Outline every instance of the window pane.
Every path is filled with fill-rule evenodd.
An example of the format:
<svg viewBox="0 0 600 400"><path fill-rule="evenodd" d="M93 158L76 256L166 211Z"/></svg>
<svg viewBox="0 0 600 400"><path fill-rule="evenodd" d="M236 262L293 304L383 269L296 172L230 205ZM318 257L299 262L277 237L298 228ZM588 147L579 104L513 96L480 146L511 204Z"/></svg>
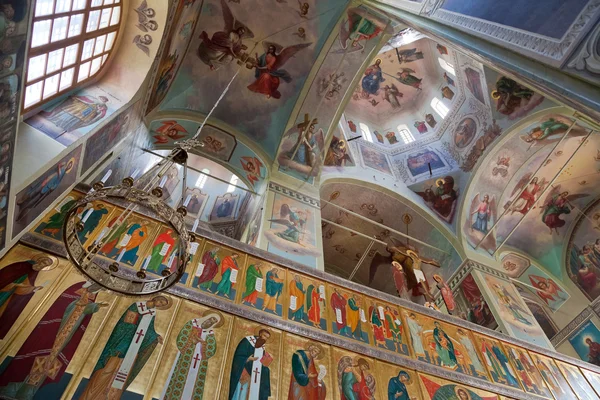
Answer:
<svg viewBox="0 0 600 400"><path fill-rule="evenodd" d="M68 34L69 39L70 38L78 35L81 34L83 21L84 14L77 14L72 16L71 16Z"/></svg>
<svg viewBox="0 0 600 400"><path fill-rule="evenodd" d="M92 0L91 7L95 7L103 5L102 4L102 0Z"/></svg>
<svg viewBox="0 0 600 400"><path fill-rule="evenodd" d="M72 84L74 73L74 68L71 68L61 73L60 86L59 90L61 91L71 86Z"/></svg>
<svg viewBox="0 0 600 400"><path fill-rule="evenodd" d="M46 74L49 74L61 68L63 54L64 52L64 48L62 48L57 50L53 51L48 54L48 60L46 70Z"/></svg>
<svg viewBox="0 0 600 400"><path fill-rule="evenodd" d="M28 82L32 80L36 79L44 75L47 54L43 54L38 56L30 58L29 63L27 79Z"/></svg>
<svg viewBox="0 0 600 400"><path fill-rule="evenodd" d="M100 16L100 10L94 10L96 11L91 11L88 16L88 22L86 30L86 32L91 32L97 30Z"/></svg>
<svg viewBox="0 0 600 400"><path fill-rule="evenodd" d="M96 38L96 42L94 51L94 55L98 55L102 53L103 51L106 38L106 35L103 35Z"/></svg>
<svg viewBox="0 0 600 400"><path fill-rule="evenodd" d="M62 17L54 20L52 31L52 37L51 41L54 42L65 39L67 34L67 29L69 22L69 17Z"/></svg>
<svg viewBox="0 0 600 400"><path fill-rule="evenodd" d="M108 54L106 54L102 56L102 65L104 65L104 63L105 63L108 56Z"/></svg>
<svg viewBox="0 0 600 400"><path fill-rule="evenodd" d="M107 8L102 10L101 15L99 27L99 29L102 29L108 27L111 14L111 9L109 8Z"/></svg>
<svg viewBox="0 0 600 400"><path fill-rule="evenodd" d="M57 93L58 89L59 78L60 74L57 74L47 79L46 78L44 87L43 98L45 99Z"/></svg>
<svg viewBox="0 0 600 400"><path fill-rule="evenodd" d="M92 38L84 42L83 50L81 60L84 61L90 58L92 54L95 40L96 39Z"/></svg>
<svg viewBox="0 0 600 400"><path fill-rule="evenodd" d="M107 38L105 47L104 51L109 51L112 47L114 43L116 36L116 32L109 32L111 33L107 34Z"/></svg>
<svg viewBox="0 0 600 400"><path fill-rule="evenodd" d="M53 13L53 9L54 1L52 0L36 0L35 17L40 16L49 15Z"/></svg>
<svg viewBox="0 0 600 400"><path fill-rule="evenodd" d="M57 0L56 4L55 13L58 13L69 12L71 8L71 0Z"/></svg>
<svg viewBox="0 0 600 400"><path fill-rule="evenodd" d="M82 10L86 7L87 0L74 0L72 9L73 11Z"/></svg>
<svg viewBox="0 0 600 400"><path fill-rule="evenodd" d="M92 62L90 72L90 76L92 76L96 74L99 70L101 65L101 57L96 57Z"/></svg>
<svg viewBox="0 0 600 400"><path fill-rule="evenodd" d="M44 21L39 21L34 23L33 31L32 36L32 47L37 47L41 45L47 44L49 41L49 37L51 24L51 20L46 20Z"/></svg>
<svg viewBox="0 0 600 400"><path fill-rule="evenodd" d="M40 101L41 99L41 95L43 82L39 82L33 85L27 86L25 93L25 97L24 106L28 107Z"/></svg>
<svg viewBox="0 0 600 400"><path fill-rule="evenodd" d="M120 7L114 7L113 10L110 24L111 26L115 25L119 23L120 15Z"/></svg>
<svg viewBox="0 0 600 400"><path fill-rule="evenodd" d="M78 82L80 82L88 77L89 75L90 62L86 62L80 66L78 78Z"/></svg>
<svg viewBox="0 0 600 400"><path fill-rule="evenodd" d="M69 46L66 48L62 67L66 67L75 63L79 44L76 44Z"/></svg>
<svg viewBox="0 0 600 400"><path fill-rule="evenodd" d="M104 0L104 5L107 5L115 3L115 1L113 0Z"/></svg>

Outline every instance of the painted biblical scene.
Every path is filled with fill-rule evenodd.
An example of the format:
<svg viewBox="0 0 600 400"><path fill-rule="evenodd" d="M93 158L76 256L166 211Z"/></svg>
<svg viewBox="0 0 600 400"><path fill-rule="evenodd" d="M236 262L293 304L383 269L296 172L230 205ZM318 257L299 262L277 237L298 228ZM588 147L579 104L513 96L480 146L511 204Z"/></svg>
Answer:
<svg viewBox="0 0 600 400"><path fill-rule="evenodd" d="M567 291L557 279L550 276L540 268L532 264L518 279L521 282L535 289L532 289L539 299L553 311L557 311L570 297Z"/></svg>
<svg viewBox="0 0 600 400"><path fill-rule="evenodd" d="M345 337L361 341L365 343L369 343L369 332L371 328L368 323L366 313L367 313L365 300L363 296L354 292L346 290L334 285L327 285L327 296L329 315L329 321L331 321L331 331L335 334Z"/></svg>
<svg viewBox="0 0 600 400"><path fill-rule="evenodd" d="M12 345L7 357L3 360L0 376L0 396L5 398L28 399L40 399L61 398L76 372L85 360L83 354L104 320L114 298L107 293L101 291L99 286L82 280L78 273L70 273L61 283L54 287L55 291L45 301L43 306L34 314L25 329L27 333L18 338Z"/></svg>
<svg viewBox="0 0 600 400"><path fill-rule="evenodd" d="M136 214L131 214L124 220L126 214L117 211L109 218L107 223L102 228L95 236L92 243L103 243L98 252L99 255L131 267L135 266L141 260L140 256L146 254L146 250L152 247L152 241L158 230L158 223L146 217Z"/></svg>
<svg viewBox="0 0 600 400"><path fill-rule="evenodd" d="M231 400L243 399L254 400L280 399L279 392L288 389L283 386L284 379L280 376L281 364L290 361L282 360L281 345L282 335L281 331L262 325L236 318L230 338L228 353L220 390L224 398Z"/></svg>
<svg viewBox="0 0 600 400"><path fill-rule="evenodd" d="M355 163L347 141L341 129L337 129L333 135L324 160L324 166L331 167L337 167L340 169L343 167L351 167L355 166Z"/></svg>
<svg viewBox="0 0 600 400"><path fill-rule="evenodd" d="M513 284L500 278L477 271L472 271L480 287L485 289L484 295L490 308L495 315L497 322L503 325L507 332L512 336L551 349L553 348L545 334L537 322L529 309L516 290Z"/></svg>
<svg viewBox="0 0 600 400"><path fill-rule="evenodd" d="M282 374L282 397L291 400L323 400L333 397L334 389L333 384L337 383L335 369L331 364L331 356L332 348L323 344L286 333L283 339Z"/></svg>
<svg viewBox="0 0 600 400"><path fill-rule="evenodd" d="M459 384L429 375L419 373L418 375L421 389L423 394L423 398L427 400L499 400L498 396L492 393L483 390L470 387L465 385Z"/></svg>
<svg viewBox="0 0 600 400"><path fill-rule="evenodd" d="M499 120L503 119L516 120L521 118L531 113L543 103L545 99L543 96L510 78L499 74L492 70L485 68L485 74L488 87L491 92L492 113L495 118Z"/></svg>
<svg viewBox="0 0 600 400"><path fill-rule="evenodd" d="M434 320L429 317L407 310L402 310L414 356L419 360L481 379L489 380L481 359L476 350L476 346L469 331L446 323Z"/></svg>
<svg viewBox="0 0 600 400"><path fill-rule="evenodd" d="M36 233L59 242L62 242L63 237L62 230L67 213L72 207L83 195L77 191L73 191L66 196L53 208L45 216L32 231ZM89 236L89 232L82 236Z"/></svg>
<svg viewBox="0 0 600 400"><path fill-rule="evenodd" d="M325 133L322 127L320 127L318 118L311 117L308 113L305 113L303 119L299 120L295 127L293 127L284 134L280 148L278 159L280 170L285 171L292 176L312 183L314 178L320 172L320 167L323 163L322 154L325 147Z"/></svg>
<svg viewBox="0 0 600 400"><path fill-rule="evenodd" d="M596 400L599 398L579 369L578 367L556 360L556 364L573 391L580 400Z"/></svg>
<svg viewBox="0 0 600 400"><path fill-rule="evenodd" d="M0 262L0 341L4 341L9 336L9 332L14 332L13 327L18 328L25 320L21 317L31 314L37 305L48 292L53 282L57 280L67 263L61 262L54 256L20 245L16 245L4 256Z"/></svg>
<svg viewBox="0 0 600 400"><path fill-rule="evenodd" d="M482 357L488 370L493 382L509 386L514 388L521 389L521 387L517 379L517 374L508 357L500 341L476 333L472 333L476 346Z"/></svg>
<svg viewBox="0 0 600 400"><path fill-rule="evenodd" d="M495 329L498 325L488 305L472 275L473 274L467 274L454 293L457 311L456 315L460 318L490 329Z"/></svg>
<svg viewBox="0 0 600 400"><path fill-rule="evenodd" d="M281 317L283 314L285 293L286 275L286 269L281 268L262 260L252 257L248 257L247 267L246 267L242 282L241 304L267 312Z"/></svg>
<svg viewBox="0 0 600 400"><path fill-rule="evenodd" d="M530 261L528 258L515 253L503 253L500 257L500 261L504 272L511 278L519 278L530 265Z"/></svg>
<svg viewBox="0 0 600 400"><path fill-rule="evenodd" d="M141 268L147 272L156 275L161 275L168 272L173 272L177 270L179 260L178 256L180 249L180 241L174 229L171 226L164 225L160 226L156 235L152 240L152 244L148 249L147 255L144 259ZM185 283L188 277L188 273L186 271L179 282Z"/></svg>
<svg viewBox="0 0 600 400"><path fill-rule="evenodd" d="M268 251L303 264L316 267L316 258L320 253L317 247L316 233L315 210L308 204L275 192L271 214L270 223L265 227L264 236L268 242Z"/></svg>
<svg viewBox="0 0 600 400"><path fill-rule="evenodd" d="M535 365L555 398L558 399L576 398L572 390L555 363L551 358L531 352L530 355Z"/></svg>
<svg viewBox="0 0 600 400"><path fill-rule="evenodd" d="M453 174L420 182L414 185L410 186L410 189L419 195L427 207L435 213L439 218L449 224L453 224L454 218L456 214L460 192L459 184L460 178L460 174Z"/></svg>
<svg viewBox="0 0 600 400"><path fill-rule="evenodd" d="M407 167L413 177L415 177L429 172L430 168L434 171L438 169L444 168L446 165L439 155L435 151L431 150L425 150L419 152L408 155L406 162Z"/></svg>
<svg viewBox="0 0 600 400"><path fill-rule="evenodd" d="M592 321L588 320L568 337L569 342L574 348L581 359L594 365L600 366L600 331Z"/></svg>
<svg viewBox="0 0 600 400"><path fill-rule="evenodd" d="M121 105L119 100L96 86L91 86L76 93L59 102L54 104L37 114L25 120L26 123L42 132L51 138L66 146L70 145L86 134L91 132L109 115L115 112Z"/></svg>
<svg viewBox="0 0 600 400"><path fill-rule="evenodd" d="M346 400L355 399L367 399L372 400L378 397L378 392L385 393L385 384L378 379L375 361L369 358L363 356L339 349L333 347L332 367L336 368L335 379L335 398Z"/></svg>
<svg viewBox="0 0 600 400"><path fill-rule="evenodd" d="M231 301L235 301L242 279L245 272L246 255L229 248L207 241L204 245L200 256L195 256L194 275L192 282L192 287L211 293Z"/></svg>
<svg viewBox="0 0 600 400"><path fill-rule="evenodd" d="M317 328L327 331L327 305L325 283L314 278L295 273L290 270L287 277L288 281L287 319L296 322Z"/></svg>
<svg viewBox="0 0 600 400"><path fill-rule="evenodd" d="M380 389L384 394L387 389L387 399L398 400L418 400L422 399L421 391L419 385L419 379L416 372L402 367L377 361L376 366L376 372L377 379L381 386Z"/></svg>
<svg viewBox="0 0 600 400"><path fill-rule="evenodd" d="M225 355L227 351L227 341L233 319L230 315L187 301L183 301L177 314L172 323L172 330L164 345L164 353L160 362L164 372L157 375L150 392L152 399L161 399L180 400L198 398L211 399L216 398L218 391L218 385L213 383L219 381L225 366Z"/></svg>
<svg viewBox="0 0 600 400"><path fill-rule="evenodd" d="M393 351L405 355L409 355L408 341L406 333L398 307L387 303L380 302L370 298L366 298L367 305L366 307L368 324L370 325L373 339L375 346Z"/></svg>
<svg viewBox="0 0 600 400"><path fill-rule="evenodd" d="M139 400L145 392L148 380L162 350L173 314L172 310L175 306L173 298L165 295L155 295L147 299L134 301L128 298L121 298L116 308L111 311L111 316L104 326L99 340L83 366L83 376L77 387L72 399L89 400L110 396L118 398L129 396Z"/></svg>
<svg viewBox="0 0 600 400"><path fill-rule="evenodd" d="M46 171L38 178L17 194L14 215L12 230L12 234L13 238L21 232L31 222L41 214L54 201L62 195L65 190L76 182L81 154L82 146L80 145L69 153Z"/></svg>
<svg viewBox="0 0 600 400"><path fill-rule="evenodd" d="M548 399L552 399L553 397L538 370L535 366L533 361L528 353L525 349L505 343L503 343L504 348L516 372L519 381L526 392L542 396Z"/></svg>
<svg viewBox="0 0 600 400"><path fill-rule="evenodd" d="M359 145L360 151L364 166L378 171L389 175L393 175L390 163L386 155L370 147Z"/></svg>

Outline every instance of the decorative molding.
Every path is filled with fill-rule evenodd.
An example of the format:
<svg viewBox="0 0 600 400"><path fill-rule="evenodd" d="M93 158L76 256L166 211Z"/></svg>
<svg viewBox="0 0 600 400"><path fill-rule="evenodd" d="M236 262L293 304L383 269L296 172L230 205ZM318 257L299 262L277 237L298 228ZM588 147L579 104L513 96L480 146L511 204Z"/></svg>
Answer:
<svg viewBox="0 0 600 400"><path fill-rule="evenodd" d="M446 0L425 0L425 1L421 10L420 14L429 17L433 15L436 11L442 7L445 1Z"/></svg>
<svg viewBox="0 0 600 400"><path fill-rule="evenodd" d="M555 335L551 340L552 345L556 348L566 340L568 339L568 337L584 323L592 317L593 313L591 307L587 307L582 311L572 320Z"/></svg>
<svg viewBox="0 0 600 400"><path fill-rule="evenodd" d="M468 259L465 259L462 263L458 268L447 281L449 287L453 292L457 288L464 279L472 270L472 265Z"/></svg>
<svg viewBox="0 0 600 400"><path fill-rule="evenodd" d="M598 24L592 32L588 36L580 46L578 50L571 57L566 66L569 69L573 69L586 75L592 75L589 79L596 82L600 82L600 24Z"/></svg>
<svg viewBox="0 0 600 400"><path fill-rule="evenodd" d="M559 40L524 31L511 27L441 9L440 0L429 0L423 9L422 14L440 22L487 37L490 41L495 42L522 53L526 52L531 56L542 56L548 59L549 64L560 67L573 50L581 38L594 23L600 10L600 0L591 0L572 24L568 32Z"/></svg>
<svg viewBox="0 0 600 400"><path fill-rule="evenodd" d="M279 184L271 181L269 184L269 190L275 192L280 193L286 196L300 201L311 206L316 208L320 208L320 202L319 200L301 193L299 193L293 190Z"/></svg>

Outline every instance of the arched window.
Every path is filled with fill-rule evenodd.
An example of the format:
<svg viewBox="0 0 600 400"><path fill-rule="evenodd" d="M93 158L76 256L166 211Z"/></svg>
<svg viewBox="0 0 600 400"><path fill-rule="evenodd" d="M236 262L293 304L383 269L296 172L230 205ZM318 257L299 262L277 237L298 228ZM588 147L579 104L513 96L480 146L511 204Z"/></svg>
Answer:
<svg viewBox="0 0 600 400"><path fill-rule="evenodd" d="M230 179L230 184L229 184L227 189L227 193L232 193L236 188L236 186L238 183L239 178L235 175L232 175Z"/></svg>
<svg viewBox="0 0 600 400"><path fill-rule="evenodd" d="M203 189L208 179L208 175L210 174L210 170L206 168L202 169L202 172L198 178L195 186L200 189Z"/></svg>
<svg viewBox="0 0 600 400"><path fill-rule="evenodd" d="M406 125L399 125L397 128L400 136L404 143L407 144L415 141L415 138Z"/></svg>
<svg viewBox="0 0 600 400"><path fill-rule="evenodd" d="M362 138L367 141L372 143L373 141L369 128L366 124L362 123L359 123L359 125L361 132Z"/></svg>
<svg viewBox="0 0 600 400"><path fill-rule="evenodd" d="M447 72L455 76L456 76L455 69L453 65L445 60L439 57L438 56L438 60L441 67Z"/></svg>
<svg viewBox="0 0 600 400"><path fill-rule="evenodd" d="M95 76L106 62L116 40L120 25L121 9L120 0L36 0L28 61L24 101L24 110L42 104L79 85L83 84Z"/></svg>
<svg viewBox="0 0 600 400"><path fill-rule="evenodd" d="M439 114L441 118L445 118L449 111L449 109L442 101L437 98L433 98L431 102L431 105L434 110Z"/></svg>

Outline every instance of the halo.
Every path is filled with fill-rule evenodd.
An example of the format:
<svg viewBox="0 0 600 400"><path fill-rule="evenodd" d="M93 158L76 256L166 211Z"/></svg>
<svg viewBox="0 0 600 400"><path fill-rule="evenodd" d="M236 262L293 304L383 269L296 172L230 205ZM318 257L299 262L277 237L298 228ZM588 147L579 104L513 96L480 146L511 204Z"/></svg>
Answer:
<svg viewBox="0 0 600 400"><path fill-rule="evenodd" d="M460 399L458 392L460 390L464 391L467 395L468 396L468 400L472 400L471 395L469 392L469 390L464 387L457 385L456 385L454 389L454 392L457 397L458 398Z"/></svg>
<svg viewBox="0 0 600 400"><path fill-rule="evenodd" d="M496 90L495 90L491 92L491 97L496 100L499 98L500 98L500 93Z"/></svg>
<svg viewBox="0 0 600 400"><path fill-rule="evenodd" d="M375 64L379 61L381 64L382 60L381 58L377 58L375 61Z"/></svg>
<svg viewBox="0 0 600 400"><path fill-rule="evenodd" d="M44 258L49 258L52 262L52 264L41 269L40 271L49 271L57 267L59 263L58 259L55 257L45 253L40 253L31 258L32 261L36 262Z"/></svg>
<svg viewBox="0 0 600 400"><path fill-rule="evenodd" d="M213 328L217 328L221 327L224 323L224 318L221 312L214 310L210 309L206 309L201 315L203 317L205 317L211 314L215 314L216 315L219 317L219 322L212 327Z"/></svg>
<svg viewBox="0 0 600 400"><path fill-rule="evenodd" d="M317 360L322 358L324 355L324 351L323 347L320 343L316 342L310 342L307 347L307 351L308 349L309 351L310 347L315 347L319 349L319 354L316 358Z"/></svg>
<svg viewBox="0 0 600 400"><path fill-rule="evenodd" d="M438 277L441 281L443 281L443 277L442 279L441 275L437 274L433 274L433 276L432 276L435 281Z"/></svg>
<svg viewBox="0 0 600 400"><path fill-rule="evenodd" d="M445 180L443 178L439 178L441 179L438 179L435 181L436 185L437 186L445 184Z"/></svg>

